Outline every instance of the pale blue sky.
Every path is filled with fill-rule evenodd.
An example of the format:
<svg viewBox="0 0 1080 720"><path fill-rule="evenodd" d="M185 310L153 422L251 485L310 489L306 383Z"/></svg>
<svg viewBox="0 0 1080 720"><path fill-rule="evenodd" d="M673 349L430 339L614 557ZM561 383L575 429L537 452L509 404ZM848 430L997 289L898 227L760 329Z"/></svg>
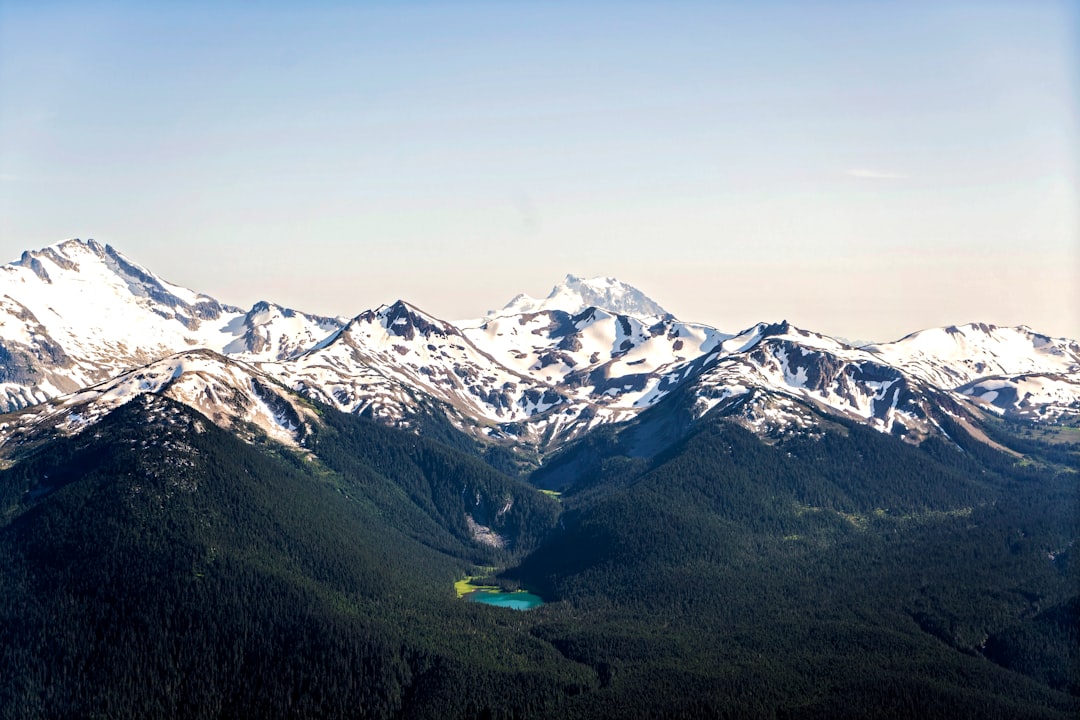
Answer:
<svg viewBox="0 0 1080 720"><path fill-rule="evenodd" d="M1078 178L1078 4L1074 2L600 2L252 3L0 2L0 260L74 236L107 242L169 279L245 307L261 297L313 312L347 315L402 297L445 319L476 316L522 292L542 296L565 274L614 275L641 288L679 316L734 331L759 320L788 319L804 327L849 337L887 340L923 327L980 320L1080 338L1080 182Z"/></svg>

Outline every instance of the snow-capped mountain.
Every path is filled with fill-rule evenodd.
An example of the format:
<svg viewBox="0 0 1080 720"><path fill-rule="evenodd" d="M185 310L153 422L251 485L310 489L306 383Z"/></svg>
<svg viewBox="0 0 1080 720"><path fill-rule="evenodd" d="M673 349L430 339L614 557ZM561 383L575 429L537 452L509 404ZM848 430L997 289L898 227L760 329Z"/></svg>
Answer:
<svg viewBox="0 0 1080 720"><path fill-rule="evenodd" d="M287 361L263 366L293 388L348 412L364 413L398 422L405 419L417 402L418 393L453 408L458 414L488 423L516 422L545 411L566 400L548 384L537 382L527 375L499 363L475 345L456 326L432 317L400 300L391 305L361 313L325 343Z"/></svg>
<svg viewBox="0 0 1080 720"><path fill-rule="evenodd" d="M447 323L402 301L360 313L351 319L318 317L262 301L247 311L172 284L103 244L73 240L31 253L0 269L0 410L28 408L9 423L9 436L28 423L70 432L134 393L161 393L197 408L216 422L237 426L252 423L282 441L297 443L301 408L274 382L333 407L406 427L424 413L441 412L460 429L482 438L546 451L601 424L627 421L679 391L697 418L713 410L742 418L747 426L764 433L814 429L825 415L847 418L916 442L936 431L936 407L952 414L988 412L1043 421L1075 419L1080 408L1080 342L1042 336L1025 327L1005 328L977 324L920 331L895 342L858 347L786 324L760 324L736 334L677 320L639 290L611 278L566 278L543 301L519 295L500 311L472 322Z"/></svg>
<svg viewBox="0 0 1080 720"><path fill-rule="evenodd" d="M540 382L558 385L569 395L579 398L591 397L598 402L618 401L619 406L633 406L654 389L660 378L677 367L710 351L728 336L706 325L679 322L670 316L645 318L615 313L591 306L575 315L559 310L548 310L491 318L474 327L462 327L463 334L499 362Z"/></svg>
<svg viewBox="0 0 1080 720"><path fill-rule="evenodd" d="M912 375L942 388L956 388L979 379L995 376L1013 376L1027 373L1074 374L1080 371L1080 342L1064 339L1056 339L1037 333L1026 327L1002 327L980 323L929 329L913 333L895 342L865 346L866 350L873 352L885 362L902 368Z"/></svg>
<svg viewBox="0 0 1080 720"><path fill-rule="evenodd" d="M277 441L294 446L302 444L311 423L316 421L316 413L298 397L281 387L270 377L248 365L207 350L193 350L173 355L119 375L106 381L6 416L6 422L0 422L0 445L32 439L47 431L71 435L91 426L108 413L138 396L149 393L168 397L196 409L217 425L244 434L249 426L258 428Z"/></svg>
<svg viewBox="0 0 1080 720"><path fill-rule="evenodd" d="M308 315L261 302L248 312L170 283L125 257L110 246L91 241L72 240L35 252L25 252L18 261L0 267L0 410L11 410L39 403L183 350L202 347L248 360L280 360L307 349L344 326L344 320Z"/></svg>
<svg viewBox="0 0 1080 720"><path fill-rule="evenodd" d="M259 301L240 318L232 318L222 330L222 335L233 338L220 349L222 353L252 361L282 361L296 356L334 336L347 323L344 318L321 317L300 312L265 301Z"/></svg>
<svg viewBox="0 0 1080 720"><path fill-rule="evenodd" d="M527 314L559 310L574 316L592 306L612 313L646 318L669 315L660 305L636 288L610 277L581 278L568 274L565 279L554 287L546 298L537 299L521 293L500 310L489 313L489 317Z"/></svg>
<svg viewBox="0 0 1080 720"><path fill-rule="evenodd" d="M715 407L734 408L756 430L775 432L803 429L814 422L806 408L855 420L880 430L919 439L930 433L932 424L927 411L933 391L930 386L885 363L869 351L851 347L832 338L800 329L785 322L774 325L760 324L726 341L720 351L709 357L704 370L692 383L696 415L701 416Z"/></svg>

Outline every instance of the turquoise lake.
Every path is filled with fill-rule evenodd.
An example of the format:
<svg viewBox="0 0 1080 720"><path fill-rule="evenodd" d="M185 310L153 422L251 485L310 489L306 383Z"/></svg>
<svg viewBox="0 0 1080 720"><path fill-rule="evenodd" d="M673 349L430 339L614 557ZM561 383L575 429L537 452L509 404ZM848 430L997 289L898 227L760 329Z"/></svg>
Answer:
<svg viewBox="0 0 1080 720"><path fill-rule="evenodd" d="M469 601L493 605L518 610L529 610L544 604L543 600L537 595L526 592L510 593L478 590L463 596Z"/></svg>

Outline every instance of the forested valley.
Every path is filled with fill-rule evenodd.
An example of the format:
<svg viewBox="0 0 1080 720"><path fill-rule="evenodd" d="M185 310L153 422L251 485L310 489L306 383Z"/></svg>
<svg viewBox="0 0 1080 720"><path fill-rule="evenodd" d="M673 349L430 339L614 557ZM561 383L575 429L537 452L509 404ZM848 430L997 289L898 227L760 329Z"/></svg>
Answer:
<svg viewBox="0 0 1080 720"><path fill-rule="evenodd" d="M10 452L0 478L0 709L3 718L290 717L731 717L798 718L871 717L1072 718L1080 711L1080 564L1076 563L1078 443L1041 441L999 423L991 431L1023 457L992 449L956 427L918 447L838 419L822 435L760 438L718 413L646 452L631 448L609 428L561 451L528 477L507 476L511 463L476 450L445 428L424 438L320 407L321 421L304 452L267 441L244 442L180 403L144 394L81 433ZM541 594L547 604L526 613L458 600L453 582L482 572ZM498 532L502 547L476 542L467 517ZM558 475L561 496L540 493Z"/></svg>

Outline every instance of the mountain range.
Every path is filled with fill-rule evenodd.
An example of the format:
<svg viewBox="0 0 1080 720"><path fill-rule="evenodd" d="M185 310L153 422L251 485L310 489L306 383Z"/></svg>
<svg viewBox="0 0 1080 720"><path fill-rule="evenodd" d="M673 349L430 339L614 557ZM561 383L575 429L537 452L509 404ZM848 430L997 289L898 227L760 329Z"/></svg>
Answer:
<svg viewBox="0 0 1080 720"><path fill-rule="evenodd" d="M264 396L279 385L343 411L407 428L425 413L441 413L456 427L482 441L505 445L526 459L541 457L602 424L626 422L677 391L695 419L719 407L734 412L748 428L765 435L805 429L818 416L843 416L916 443L941 431L941 413L974 420L985 410L1002 417L1066 423L1080 416L1080 342L1048 337L1025 327L999 327L978 323L915 332L897 341L859 347L779 321L732 332L678 320L637 289L611 278L582 279L569 275L542 301L520 295L482 319L453 323L441 320L402 300L346 318L321 317L261 301L247 311L172 284L105 244L73 240L24 255L0 270L0 410L16 411L46 403L52 410L105 403L109 407L138 392L164 390L165 383L150 379L171 368L170 388L184 375L228 377L233 390L214 401L199 378L183 380L205 389L188 400L213 416L244 415L283 437L295 433L294 414L273 411L278 405L237 399Z"/></svg>
<svg viewBox="0 0 1080 720"><path fill-rule="evenodd" d="M171 283L105 244L70 239L0 267L0 709L0 717L577 718L683 717L794 718L1075 718L1080 711L1080 516L1076 480L1080 464L1080 343L1020 328L973 324L921 330L893 342L856 345L777 320L727 330L677 319L640 291L613 278L566 277L543 299L522 295L480 318L450 323L401 300L348 317L323 317L263 301L246 310ZM525 613L467 601L478 588L531 591L544 604Z"/></svg>

